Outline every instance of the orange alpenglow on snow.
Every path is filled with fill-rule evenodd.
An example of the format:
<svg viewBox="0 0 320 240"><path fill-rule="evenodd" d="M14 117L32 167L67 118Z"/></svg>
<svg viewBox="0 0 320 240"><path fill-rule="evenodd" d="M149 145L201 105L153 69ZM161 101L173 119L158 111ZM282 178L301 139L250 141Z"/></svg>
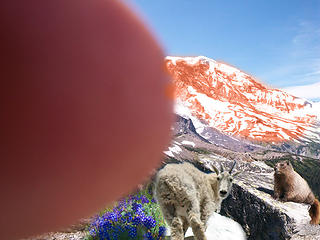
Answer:
<svg viewBox="0 0 320 240"><path fill-rule="evenodd" d="M291 140L296 140L304 136L306 132L309 132L310 128L316 119L316 116L310 114L310 102L293 96L283 91L265 86L249 75L232 66L201 56L199 57L167 57L165 61L168 73L172 76L175 87L176 113L197 119L202 123L208 126L213 127L225 133L232 135L236 135L246 139L257 141L276 142Z"/></svg>

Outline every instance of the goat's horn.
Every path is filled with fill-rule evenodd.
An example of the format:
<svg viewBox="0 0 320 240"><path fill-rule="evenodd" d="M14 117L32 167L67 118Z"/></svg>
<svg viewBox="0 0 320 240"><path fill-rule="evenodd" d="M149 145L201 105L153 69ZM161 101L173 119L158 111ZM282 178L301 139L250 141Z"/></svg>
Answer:
<svg viewBox="0 0 320 240"><path fill-rule="evenodd" d="M236 164L236 162L235 160L229 172L229 174L231 174Z"/></svg>
<svg viewBox="0 0 320 240"><path fill-rule="evenodd" d="M220 170L221 168L220 172L224 172L224 169L221 163L220 164Z"/></svg>
<svg viewBox="0 0 320 240"><path fill-rule="evenodd" d="M218 175L219 175L219 171L218 168L217 168L213 165L211 165L211 166L216 173Z"/></svg>

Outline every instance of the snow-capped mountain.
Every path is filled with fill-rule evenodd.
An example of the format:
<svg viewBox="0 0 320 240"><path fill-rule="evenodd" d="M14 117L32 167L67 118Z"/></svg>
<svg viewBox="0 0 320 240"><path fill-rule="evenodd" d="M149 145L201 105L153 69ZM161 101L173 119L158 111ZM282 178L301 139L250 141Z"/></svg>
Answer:
<svg viewBox="0 0 320 240"><path fill-rule="evenodd" d="M230 65L207 58L199 55L199 57L166 57L165 61L167 70L173 78L176 90L176 113L181 116L192 120L198 133L203 137L209 140L212 136L212 129L217 129L231 136L238 136L242 138L259 142L271 142L275 143L289 140L320 141L320 130L319 125L315 125L320 118L320 110L317 105L304 99L298 98L278 89L271 88L261 83L253 77Z"/></svg>
<svg viewBox="0 0 320 240"><path fill-rule="evenodd" d="M313 111L312 113L317 116L317 119L320 120L320 101L315 101L317 102L312 102L312 111Z"/></svg>

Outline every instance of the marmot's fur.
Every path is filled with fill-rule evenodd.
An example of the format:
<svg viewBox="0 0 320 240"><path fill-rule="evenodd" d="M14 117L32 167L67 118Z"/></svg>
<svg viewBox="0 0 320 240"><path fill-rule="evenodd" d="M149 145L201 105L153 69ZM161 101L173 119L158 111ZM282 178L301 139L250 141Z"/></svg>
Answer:
<svg viewBox="0 0 320 240"><path fill-rule="evenodd" d="M296 172L294 170L290 162L288 161L283 161L276 164L275 168L274 179L274 198L281 201L290 201L294 202L310 204L312 206L309 210L309 214L311 218L310 224L319 224L320 220L320 203L315 197L310 188L307 182Z"/></svg>

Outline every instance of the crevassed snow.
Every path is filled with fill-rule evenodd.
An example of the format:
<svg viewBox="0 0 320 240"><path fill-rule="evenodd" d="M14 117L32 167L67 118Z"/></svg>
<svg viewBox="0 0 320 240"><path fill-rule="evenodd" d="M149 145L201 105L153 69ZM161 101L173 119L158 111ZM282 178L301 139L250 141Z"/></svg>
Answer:
<svg viewBox="0 0 320 240"><path fill-rule="evenodd" d="M185 61L189 64L195 64L199 62L199 60L209 61L209 62L213 61L213 62L215 61L211 59L204 56L190 57L182 57L172 56L168 56L164 59L172 60L170 61L174 64L176 64L176 61L181 60Z"/></svg>
<svg viewBox="0 0 320 240"><path fill-rule="evenodd" d="M300 86L296 86L285 88L284 90L290 93L295 96L298 96L304 98L316 98L320 97L319 88L320 90L320 82L317 82L312 84Z"/></svg>
<svg viewBox="0 0 320 240"><path fill-rule="evenodd" d="M301 127L306 129L305 134L308 139L318 139L320 142L320 128L310 125L308 121L302 119L307 119L311 120L311 115L316 116L320 122L320 103L312 103L304 99L295 97L281 90L273 89L266 89L262 90L255 86L251 76L232 66L211 59L203 56L197 57L166 57L175 65L177 60L182 60L190 64L195 64L199 62L204 62L209 64L209 69L207 73L212 75L213 81L212 86L214 89L216 81L221 81L226 84L225 92L233 91L233 88L242 90L245 83L253 87L255 91L249 92L244 91L243 93L251 105L236 104L213 99L189 86L188 90L193 96L183 103L178 98L175 105L175 112L183 117L192 120L197 131L206 138L204 129L208 127L214 127L227 133L237 134L250 129L249 137L255 138L256 137L261 138L265 132L277 133L280 138L295 140L284 131L284 129L288 130L293 134L301 135ZM192 107L196 99L205 110L202 116L204 120L198 119L199 113L195 113ZM285 109L285 102L292 104L306 105L303 108L287 111ZM221 70L224 74L215 77L216 69ZM225 75L233 76L231 80L225 81ZM205 118L204 114L208 114L211 118ZM280 103L281 108L277 107Z"/></svg>
<svg viewBox="0 0 320 240"><path fill-rule="evenodd" d="M176 153L178 153L182 151L182 150L179 146L175 145L171 147L169 147L169 151Z"/></svg>
<svg viewBox="0 0 320 240"><path fill-rule="evenodd" d="M211 117L212 115L210 114L216 114L216 112L229 112L228 106L230 106L230 104L229 102L225 102L219 101L209 97L205 94L201 93L198 93L193 87L189 86L188 89L188 91L192 94L196 95L196 98L209 114Z"/></svg>
<svg viewBox="0 0 320 240"><path fill-rule="evenodd" d="M223 62L218 62L218 66L219 70L230 75L232 74L239 73L240 71L240 70L228 64L222 63Z"/></svg>
<svg viewBox="0 0 320 240"><path fill-rule="evenodd" d="M195 147L195 143L190 141L185 140L181 142L182 144L187 145L192 145L190 146Z"/></svg>
<svg viewBox="0 0 320 240"><path fill-rule="evenodd" d="M203 123L197 118L192 115L190 108L187 107L188 103L184 102L183 102L179 99L177 99L174 107L175 113L176 113L182 117L186 118L187 119L191 119L198 133L201 134L206 126L207 125Z"/></svg>
<svg viewBox="0 0 320 240"><path fill-rule="evenodd" d="M165 154L170 157L174 157L173 153L170 151L164 151Z"/></svg>
<svg viewBox="0 0 320 240"><path fill-rule="evenodd" d="M317 117L320 122L320 102L313 102L312 105L311 110L313 114L317 116Z"/></svg>
<svg viewBox="0 0 320 240"><path fill-rule="evenodd" d="M169 146L168 151L164 151L165 154L171 157L174 157L173 153L179 154L182 150L178 145L174 145L170 147Z"/></svg>

